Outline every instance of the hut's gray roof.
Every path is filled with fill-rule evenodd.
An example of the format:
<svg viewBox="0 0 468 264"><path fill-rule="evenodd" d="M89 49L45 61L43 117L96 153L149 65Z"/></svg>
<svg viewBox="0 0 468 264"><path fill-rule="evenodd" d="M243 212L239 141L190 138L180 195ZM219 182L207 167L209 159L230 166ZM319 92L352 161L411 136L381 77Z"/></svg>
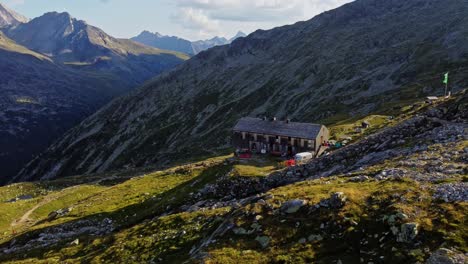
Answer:
<svg viewBox="0 0 468 264"><path fill-rule="evenodd" d="M306 123L291 122L287 123L286 121L277 121L265 120L258 118L245 117L239 120L233 130L239 132L246 132L259 134L274 135L289 137L308 139L316 139L321 129L322 125L318 124Z"/></svg>

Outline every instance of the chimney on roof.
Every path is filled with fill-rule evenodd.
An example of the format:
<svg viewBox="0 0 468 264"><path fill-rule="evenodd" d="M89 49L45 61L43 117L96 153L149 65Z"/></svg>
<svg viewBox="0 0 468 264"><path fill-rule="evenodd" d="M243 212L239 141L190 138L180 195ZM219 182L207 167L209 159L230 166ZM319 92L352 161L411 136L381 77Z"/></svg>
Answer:
<svg viewBox="0 0 468 264"><path fill-rule="evenodd" d="M286 123L290 124L288 123L291 123L291 119L287 119L286 122Z"/></svg>
<svg viewBox="0 0 468 264"><path fill-rule="evenodd" d="M263 118L263 121L267 121L267 117L265 115Z"/></svg>
<svg viewBox="0 0 468 264"><path fill-rule="evenodd" d="M277 117L273 117L272 120L273 121L277 121Z"/></svg>

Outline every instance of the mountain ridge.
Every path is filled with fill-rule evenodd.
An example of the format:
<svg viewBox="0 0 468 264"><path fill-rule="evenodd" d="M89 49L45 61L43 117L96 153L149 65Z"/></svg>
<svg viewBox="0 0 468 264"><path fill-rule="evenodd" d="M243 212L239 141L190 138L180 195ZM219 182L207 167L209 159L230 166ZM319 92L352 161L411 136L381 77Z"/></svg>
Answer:
<svg viewBox="0 0 468 264"><path fill-rule="evenodd" d="M191 55L195 55L202 51L206 50L215 46L224 45L228 44L240 37L244 37L247 35L240 31L236 35L229 40L223 37L214 37L210 39L194 41L190 41L176 36L166 36L161 34L157 32L153 33L144 29L138 36L131 38L133 40L149 46L168 50L172 50L185 53Z"/></svg>
<svg viewBox="0 0 468 264"><path fill-rule="evenodd" d="M22 23L26 23L30 20L29 19L8 8L1 3L0 4L0 28L2 28L12 26L16 26Z"/></svg>
<svg viewBox="0 0 468 264"><path fill-rule="evenodd" d="M96 57L111 56L120 56L125 57L131 55L137 55L144 54L157 55L165 53L176 56L180 56L179 54L149 47L144 46L130 40L113 38L102 30L86 23L85 21L74 18L68 13L49 12L39 17L35 18L28 23L22 24L7 31L6 34L20 44L25 46L31 49L53 57L56 60L63 62L71 62L76 61L83 62L94 61Z"/></svg>

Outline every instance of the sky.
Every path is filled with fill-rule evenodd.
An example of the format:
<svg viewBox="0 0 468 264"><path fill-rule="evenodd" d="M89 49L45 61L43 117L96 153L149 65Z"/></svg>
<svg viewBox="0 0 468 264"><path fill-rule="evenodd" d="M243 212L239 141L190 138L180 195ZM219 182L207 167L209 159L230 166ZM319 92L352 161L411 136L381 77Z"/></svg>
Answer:
<svg viewBox="0 0 468 264"><path fill-rule="evenodd" d="M138 35L141 31L146 30L153 32L158 32L165 35L177 36L192 40L206 39L216 36L230 38L240 31L248 34L258 29L267 29L310 19L316 15L328 10L333 9L351 1L352 0L0 0L6 6L29 18L33 18L50 11L67 12L76 18L84 20L90 24L99 27L114 37L129 38Z"/></svg>

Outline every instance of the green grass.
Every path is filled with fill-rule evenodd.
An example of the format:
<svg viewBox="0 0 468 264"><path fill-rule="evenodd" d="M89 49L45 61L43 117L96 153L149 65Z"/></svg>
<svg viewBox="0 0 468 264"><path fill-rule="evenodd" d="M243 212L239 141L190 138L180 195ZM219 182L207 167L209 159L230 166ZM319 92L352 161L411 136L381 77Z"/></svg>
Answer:
<svg viewBox="0 0 468 264"><path fill-rule="evenodd" d="M175 207L180 206L189 199L190 194L228 172L233 166L223 164L226 157L218 157L201 162L174 167L167 170L137 175L130 179L114 185L100 185L96 183L85 183L69 188L69 179L47 182L39 186L46 186L51 191L45 192L35 184L14 185L10 188L4 186L5 191L0 193L5 198L15 197L19 194L35 192L39 192L38 197L32 200L18 202L13 204L4 203L0 205L0 234L4 234L0 243L15 238L21 241L23 235L39 232L45 228L83 219L101 219L106 217L112 219L116 228L121 229L120 236L126 236L127 228L131 229L154 216L166 211L168 206ZM54 254L43 254L46 252L39 252L31 251L29 256L21 257L17 260L32 259L54 259L58 256L73 259L74 249L63 248ZM18 227L15 234L12 234L9 226L12 221L20 218L27 210L39 205L30 215L30 221ZM69 207L73 208L69 214L51 221L44 221L51 211ZM173 220L161 222L161 225L171 224ZM88 238L91 248L93 243L100 243ZM115 254L101 256L105 258L113 258ZM178 216L170 215L168 219L176 218ZM191 225L192 221L187 219L187 225ZM94 180L93 176L86 180ZM135 241L128 241L130 245ZM120 177L126 174L121 173ZM179 216L183 218L184 214Z"/></svg>
<svg viewBox="0 0 468 264"><path fill-rule="evenodd" d="M372 134L374 132L382 128L387 126L392 123L394 123L389 116L375 115L370 115L370 116L360 119L356 121L350 120L352 121L343 121L338 123L330 128L333 139L340 139L346 137L358 138L364 135ZM364 129L362 128L362 124L365 120L371 124L370 128ZM356 131L356 129L362 129L362 131Z"/></svg>
<svg viewBox="0 0 468 264"><path fill-rule="evenodd" d="M236 159L236 163L233 167L231 174L232 176L253 177L264 177L279 169L279 165L281 162L277 159L272 157L266 156L255 155L252 159Z"/></svg>
<svg viewBox="0 0 468 264"><path fill-rule="evenodd" d="M17 98L16 101L19 104L39 104L39 102L33 98L27 97L19 97L21 98Z"/></svg>
<svg viewBox="0 0 468 264"><path fill-rule="evenodd" d="M5 36L1 31L0 34L0 49L3 49L9 51L33 56L41 60L53 61L50 58L41 54L28 49L26 47L19 45L10 39Z"/></svg>

